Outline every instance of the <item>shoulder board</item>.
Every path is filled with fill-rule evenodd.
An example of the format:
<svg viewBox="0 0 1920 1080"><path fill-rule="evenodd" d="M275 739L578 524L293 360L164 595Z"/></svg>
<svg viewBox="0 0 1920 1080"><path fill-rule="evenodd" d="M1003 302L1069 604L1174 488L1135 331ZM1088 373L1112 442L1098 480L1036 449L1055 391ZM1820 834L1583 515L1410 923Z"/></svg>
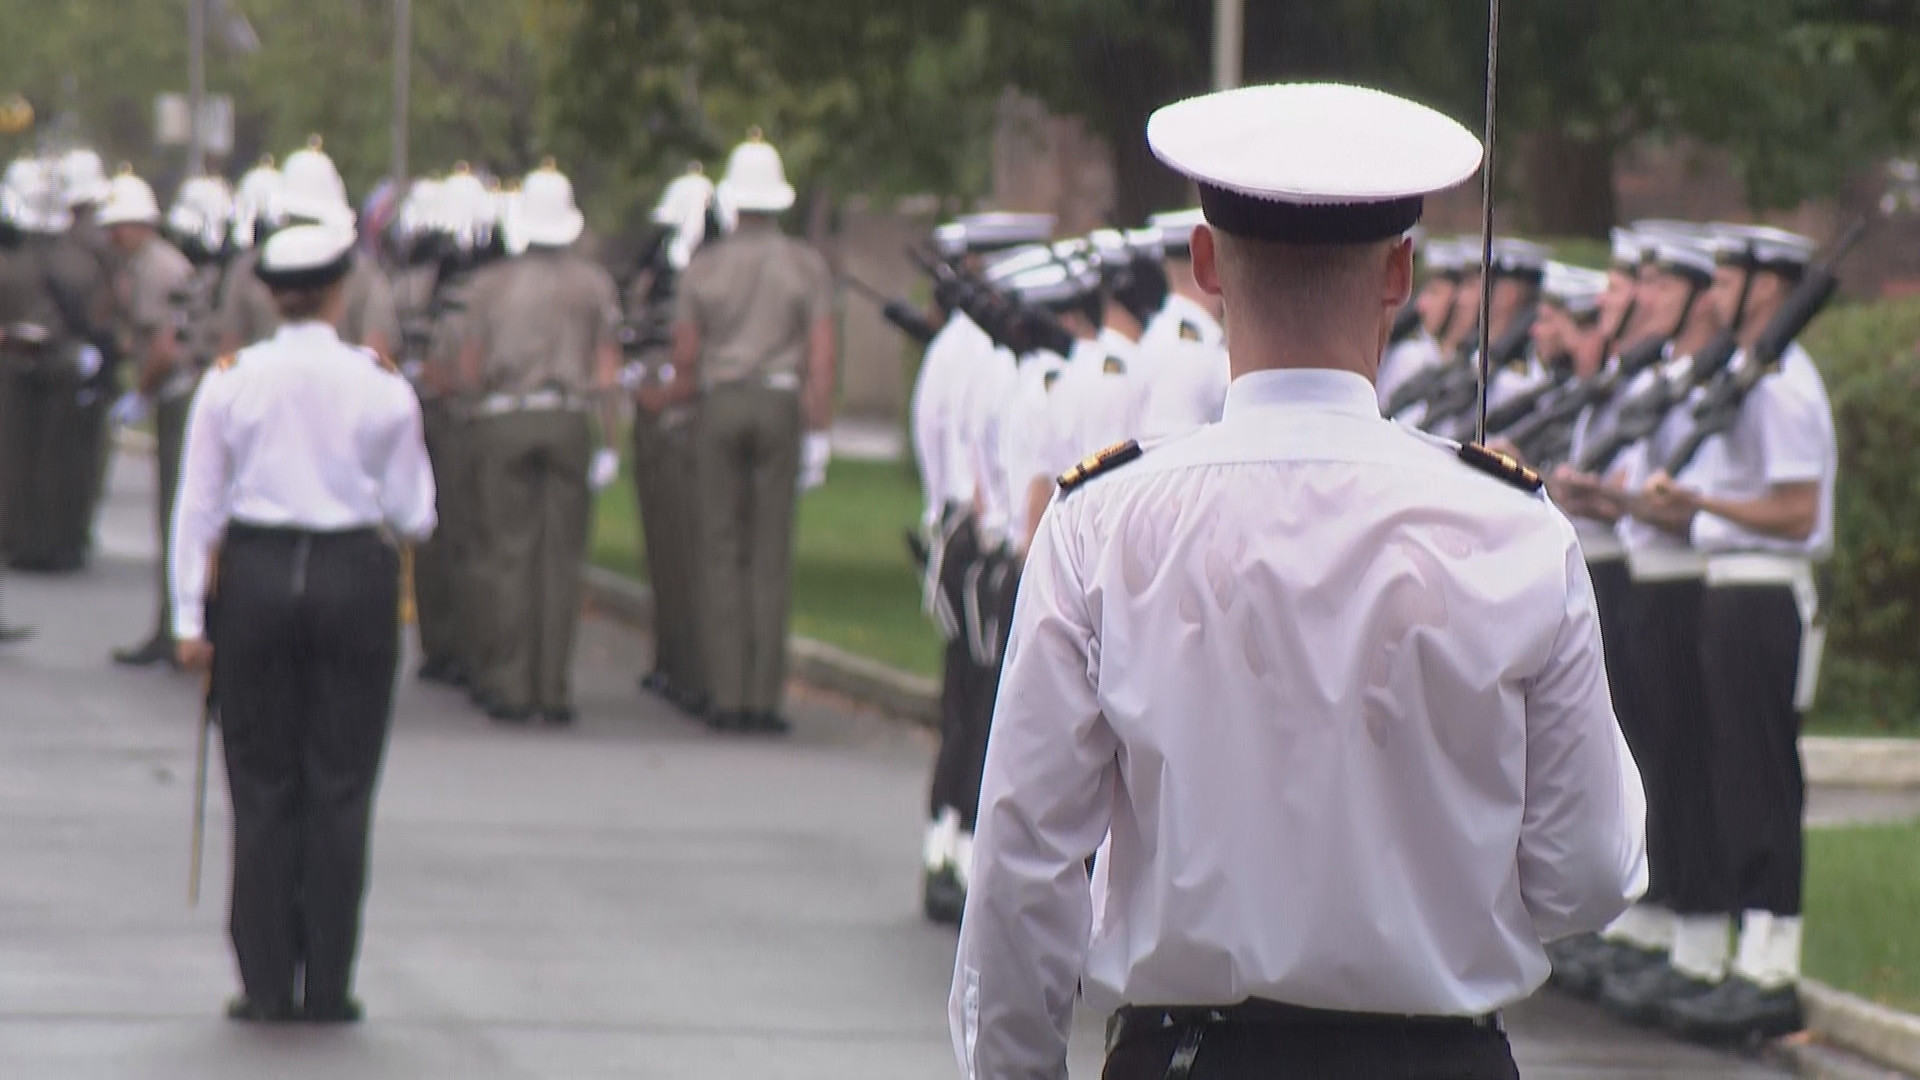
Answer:
<svg viewBox="0 0 1920 1080"><path fill-rule="evenodd" d="M1196 324L1189 320L1182 320L1179 327L1179 336L1181 340L1196 342L1203 341L1203 336L1201 330Z"/></svg>
<svg viewBox="0 0 1920 1080"><path fill-rule="evenodd" d="M1044 372L1043 376L1043 389L1050 391L1061 376L1061 369L1055 369Z"/></svg>
<svg viewBox="0 0 1920 1080"><path fill-rule="evenodd" d="M1112 375L1124 375L1126 371L1126 366L1120 358L1109 354L1104 359L1102 366L1102 373Z"/></svg>
<svg viewBox="0 0 1920 1080"><path fill-rule="evenodd" d="M360 350L372 360L376 367L390 374L398 375L402 374L401 369L391 358L376 350L364 347Z"/></svg>
<svg viewBox="0 0 1920 1080"><path fill-rule="evenodd" d="M223 371L231 370L237 364L237 353L226 353L216 359L213 366L216 370Z"/></svg>
<svg viewBox="0 0 1920 1080"><path fill-rule="evenodd" d="M1539 472L1527 466L1511 456L1475 443L1461 444L1457 452L1459 459L1471 467L1507 484L1530 494L1539 492L1545 483Z"/></svg>
<svg viewBox="0 0 1920 1080"><path fill-rule="evenodd" d="M1088 457L1060 476L1057 481L1061 493L1071 492L1091 480L1140 458L1144 452L1138 442L1130 439L1105 448Z"/></svg>

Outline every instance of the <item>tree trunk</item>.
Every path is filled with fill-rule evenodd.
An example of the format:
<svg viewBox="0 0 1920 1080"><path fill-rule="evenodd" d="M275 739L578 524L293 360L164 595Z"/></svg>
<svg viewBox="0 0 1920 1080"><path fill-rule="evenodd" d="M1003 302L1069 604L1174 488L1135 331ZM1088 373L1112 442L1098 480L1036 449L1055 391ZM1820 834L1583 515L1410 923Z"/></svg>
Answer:
<svg viewBox="0 0 1920 1080"><path fill-rule="evenodd" d="M1522 133L1515 139L1517 168L1502 167L1499 172L1516 180L1518 218L1533 235L1605 238L1614 222L1613 160L1614 146L1606 138L1576 139L1552 129Z"/></svg>

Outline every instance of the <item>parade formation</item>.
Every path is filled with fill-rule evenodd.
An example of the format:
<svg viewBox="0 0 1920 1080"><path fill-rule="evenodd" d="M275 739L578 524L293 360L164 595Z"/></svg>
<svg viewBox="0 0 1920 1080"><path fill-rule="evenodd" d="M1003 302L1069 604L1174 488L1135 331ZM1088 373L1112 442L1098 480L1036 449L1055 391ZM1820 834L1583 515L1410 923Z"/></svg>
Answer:
<svg viewBox="0 0 1920 1080"><path fill-rule="evenodd" d="M1819 675L1838 459L1832 405L1799 336L1832 297L1847 248L1757 224L1644 220L1614 229L1607 268L1577 266L1527 238L1429 235L1421 202L1481 169L1481 141L1432 109L1355 86L1255 87L1169 105L1148 130L1154 153L1197 186L1200 204L1066 238L1051 214L984 211L942 222L914 248L930 304L879 298L893 323L923 344L908 430L925 507L908 534L926 613L946 643L920 871L924 917L960 928L950 1019L960 1065L972 1077L1062 1076L1074 1002L1111 1016L1108 1076L1250 1076L1272 1061L1321 1062L1323 1075L1515 1075L1498 1012L1547 980L1630 1021L1721 1044L1799 1031L1804 783L1796 740ZM417 622L421 678L461 689L494 723L562 728L575 722L574 651L595 495L631 472L654 592L654 651L639 686L720 734L782 735L796 500L826 478L837 372L835 277L823 255L781 230L796 195L776 147L752 131L714 182L696 165L661 193L637 271L617 274L587 254L572 184L552 160L506 185L463 163L358 212L320 138L238 177L189 176L165 208L149 183L85 150L16 159L0 182L0 547L14 570L68 574L87 566L113 426L152 423L157 467L155 621L112 662L210 671L236 817L231 935L244 991L228 1009L236 1020L350 1022L367 845L404 620Z"/></svg>

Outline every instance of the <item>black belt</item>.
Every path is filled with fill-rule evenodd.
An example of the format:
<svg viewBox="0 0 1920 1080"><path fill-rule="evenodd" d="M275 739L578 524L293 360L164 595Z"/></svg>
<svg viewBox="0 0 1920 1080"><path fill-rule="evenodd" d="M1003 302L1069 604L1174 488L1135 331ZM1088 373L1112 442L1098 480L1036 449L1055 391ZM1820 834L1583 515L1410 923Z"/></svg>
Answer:
<svg viewBox="0 0 1920 1080"><path fill-rule="evenodd" d="M375 540L383 539L383 532L379 527L370 526L336 530L317 530L288 526L262 525L232 520L226 527L225 538L230 541L273 541L292 542L304 540L309 542Z"/></svg>
<svg viewBox="0 0 1920 1080"><path fill-rule="evenodd" d="M1195 1007L1129 1006L1118 1009L1110 1026L1107 1047L1109 1055L1130 1034L1179 1029L1181 1035L1166 1072L1166 1080L1188 1080L1206 1031L1222 1027L1256 1027L1302 1029L1342 1029L1383 1032L1415 1030L1428 1031L1444 1030L1505 1032L1499 1013L1470 1016L1437 1016L1367 1013L1317 1009L1261 999L1250 999L1231 1006Z"/></svg>

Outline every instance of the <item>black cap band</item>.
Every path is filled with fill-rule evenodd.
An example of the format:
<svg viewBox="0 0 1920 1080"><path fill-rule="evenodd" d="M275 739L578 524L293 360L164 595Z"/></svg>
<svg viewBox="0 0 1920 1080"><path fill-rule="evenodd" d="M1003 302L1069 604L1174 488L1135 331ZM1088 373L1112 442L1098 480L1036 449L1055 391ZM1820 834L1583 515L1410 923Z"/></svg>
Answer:
<svg viewBox="0 0 1920 1080"><path fill-rule="evenodd" d="M1200 205L1209 224L1232 235L1258 240L1301 245L1337 245L1371 243L1404 234L1420 220L1425 200L1419 196L1373 203L1304 205L1260 198L1203 183L1199 185Z"/></svg>

